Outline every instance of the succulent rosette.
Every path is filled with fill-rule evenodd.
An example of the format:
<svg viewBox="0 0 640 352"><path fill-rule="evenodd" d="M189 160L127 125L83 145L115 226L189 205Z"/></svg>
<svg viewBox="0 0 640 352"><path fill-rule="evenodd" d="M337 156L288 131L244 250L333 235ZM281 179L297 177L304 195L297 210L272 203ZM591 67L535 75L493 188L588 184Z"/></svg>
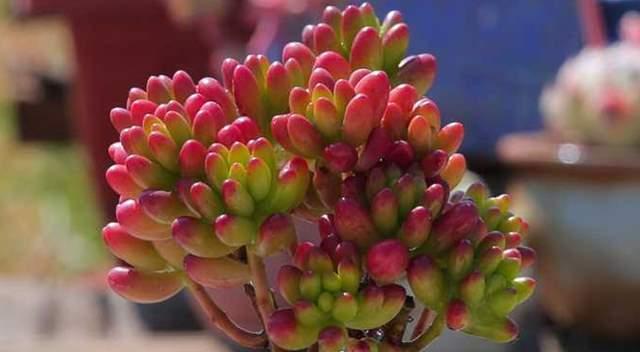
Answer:
<svg viewBox="0 0 640 352"><path fill-rule="evenodd" d="M303 199L310 177L306 161L296 156L278 162L272 144L260 134L259 126L249 117L239 117L235 102L230 93L217 81L206 77L196 85L185 72L177 72L172 79L163 76L150 78L146 90L131 89L126 108L114 108L111 113L112 122L120 133L120 142L113 144L109 150L115 164L107 170L106 177L111 186L122 198L116 210L117 223L108 224L103 231L105 242L115 256L130 264L132 268L118 267L109 274L109 281L114 290L135 301L158 301L169 297L181 288L182 277L179 273L184 269L191 279L207 287L227 287L248 282L250 277L247 265L228 256L247 244L260 255L265 256L290 247L296 240L292 222L288 212ZM159 285L164 280L171 289L161 290L137 289L137 285Z"/></svg>
<svg viewBox="0 0 640 352"><path fill-rule="evenodd" d="M353 71L360 69L385 71L396 85L402 83L409 83L422 95L431 87L435 74L436 59L430 54L423 54L405 57L409 42L409 28L403 21L401 13L397 11L390 12L381 23L373 7L367 2L358 7L353 5L348 6L342 11L332 5L326 8L322 16L322 22L316 25L309 25L304 28L302 35L302 40L318 57L316 64L318 68L323 68L334 75L336 79L348 77L348 68ZM348 65L344 65L341 60L336 60L335 53L339 54L346 60Z"/></svg>
<svg viewBox="0 0 640 352"><path fill-rule="evenodd" d="M409 264L407 277L415 297L429 308L445 316L447 326L453 330L458 330L499 342L508 342L517 337L518 327L507 316L515 307L530 297L535 287L535 281L528 277L519 277L520 271L532 265L536 257L532 249L521 245L528 228L526 222L509 212L510 196L488 197L486 186L477 183L470 186L466 193L457 193L452 196L445 210L433 225L429 240Z"/></svg>
<svg viewBox="0 0 640 352"><path fill-rule="evenodd" d="M107 182L121 197L115 213L117 221L103 228L103 237L111 252L124 263L111 270L107 278L112 289L131 301L148 303L166 300L186 286L215 324L235 341L247 347L295 350L308 348L323 351L419 351L439 335L444 326L500 342L511 341L517 334L517 327L507 315L531 295L536 282L518 274L534 262L535 253L521 243L528 229L525 221L509 212L510 199L507 195L491 197L483 184L474 184L465 192L455 190L466 170L466 159L458 151L464 137L464 126L455 122L443 125L437 104L425 96L435 77L435 59L428 54L405 57L410 33L399 12L391 12L380 22L369 3L340 10L330 6L323 12L322 23L304 28L302 42L285 45L281 62L250 54L244 61L224 60L221 70L222 83L209 77L195 83L185 72L149 78L146 89L132 88L125 108L113 108L110 118L121 138L108 149L115 164L106 171ZM225 288L244 285L264 327L263 332L247 332L233 323L203 288ZM412 341L403 339L415 299L436 316L431 326L417 328ZM297 215L317 223L322 237L316 242L298 242L294 219ZM264 258L279 252L292 254L291 264L280 266L276 283L268 282ZM287 304L277 309L278 296Z"/></svg>
<svg viewBox="0 0 640 352"><path fill-rule="evenodd" d="M335 206L342 180L352 174L363 174L370 171L382 161L390 163L403 170L412 167L422 169L424 176L430 179L440 177L453 187L459 182L466 168L465 158L456 152L462 141L464 130L460 123L452 123L441 127L439 108L429 98L419 98L415 88L407 83L392 88L386 73L382 71L355 71L348 80L338 79L331 89L323 83L318 83L311 91L296 87L290 92L290 113L275 116L270 123L273 137L289 152L315 160L314 183L315 197L308 197L305 204L312 213L325 211Z"/></svg>
<svg viewBox="0 0 640 352"><path fill-rule="evenodd" d="M530 266L535 259L535 252L521 244L529 226L523 220L508 211L510 198L505 195L489 199L485 185L473 184L466 194L456 190L449 198L446 184L436 182L429 185L422 176L408 173L401 174L398 168L388 168L386 173L380 168L373 168L365 182L352 182L361 186L349 191L337 202L331 224L339 238L350 241L363 256L363 269L370 280L379 284L389 284L407 278L414 296L428 308L444 316L448 327L496 341L505 342L513 340L518 334L517 326L506 315L531 295L535 286L534 279L518 276L521 270Z"/></svg>
<svg viewBox="0 0 640 352"><path fill-rule="evenodd" d="M404 288L395 284L378 285L374 283L364 283L359 254L355 245L347 241L342 241L334 233L327 233L319 245L308 242L301 243L297 248L294 258L294 265L283 266L279 272L277 283L281 295L293 308L278 311L269 319L268 332L273 341L281 347L291 350L295 350L309 347L319 339L324 340L325 349L339 351L346 346L346 339L341 339L339 343L331 340L328 335L347 336L347 329L366 330L378 328L396 316L404 304L406 296Z"/></svg>

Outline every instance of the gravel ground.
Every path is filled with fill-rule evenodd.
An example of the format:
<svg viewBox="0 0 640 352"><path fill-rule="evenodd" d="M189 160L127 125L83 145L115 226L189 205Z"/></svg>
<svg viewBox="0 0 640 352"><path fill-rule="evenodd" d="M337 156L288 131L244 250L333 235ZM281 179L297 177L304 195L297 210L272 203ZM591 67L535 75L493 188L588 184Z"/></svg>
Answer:
<svg viewBox="0 0 640 352"><path fill-rule="evenodd" d="M0 278L0 352L88 352L116 351L121 352L139 352L145 350L156 352L215 352L230 351L227 347L218 342L209 333L151 334L145 331L130 304L113 294L82 284L58 284L28 279ZM446 332L443 337L435 343L429 351L438 352L500 352L505 350L500 346L484 342L476 338ZM105 306L110 307L109 314L105 314Z"/></svg>
<svg viewBox="0 0 640 352"><path fill-rule="evenodd" d="M84 285L67 284L63 285L27 279L6 278L0 278L0 352L76 352L100 352L104 351L133 352L148 350L155 352L196 352L229 351L208 333L150 334L144 330L131 305L115 295Z"/></svg>

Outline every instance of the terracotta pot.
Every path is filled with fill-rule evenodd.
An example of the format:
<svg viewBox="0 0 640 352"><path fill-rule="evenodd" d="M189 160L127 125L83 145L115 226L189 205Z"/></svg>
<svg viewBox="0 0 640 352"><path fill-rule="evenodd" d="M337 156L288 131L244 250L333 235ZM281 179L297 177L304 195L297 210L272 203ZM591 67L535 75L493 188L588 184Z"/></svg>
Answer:
<svg viewBox="0 0 640 352"><path fill-rule="evenodd" d="M531 225L531 245L537 249L539 256L538 267L540 284L538 293L545 312L561 326L583 329L594 335L604 335L617 338L630 337L640 332L640 254L640 234L640 151L560 143L543 134L515 134L505 138L499 143L498 156L516 171L516 176L510 187L520 209L516 210L528 218Z"/></svg>

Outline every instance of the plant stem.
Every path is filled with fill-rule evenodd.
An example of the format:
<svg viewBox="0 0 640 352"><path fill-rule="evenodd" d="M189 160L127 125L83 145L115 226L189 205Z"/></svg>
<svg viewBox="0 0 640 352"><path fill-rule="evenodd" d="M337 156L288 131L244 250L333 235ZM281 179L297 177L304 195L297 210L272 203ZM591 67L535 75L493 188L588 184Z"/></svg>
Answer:
<svg viewBox="0 0 640 352"><path fill-rule="evenodd" d="M251 302L255 313L257 314L263 327L267 323L262 320L262 316L258 307L258 305L256 299L256 293L254 287L250 284L245 284L244 287L245 294L247 295Z"/></svg>
<svg viewBox="0 0 640 352"><path fill-rule="evenodd" d="M443 330L444 326L444 314L438 314L438 315L431 325L421 336L409 343L403 344L403 350L410 352L420 352L438 337L440 336Z"/></svg>
<svg viewBox="0 0 640 352"><path fill-rule="evenodd" d="M271 298L265 265L261 258L251 251L248 251L247 255L248 261L252 276L252 281L255 293L256 304L261 317L262 321L267 322L274 310L274 306Z"/></svg>
<svg viewBox="0 0 640 352"><path fill-rule="evenodd" d="M412 297L408 296L405 301L403 308L401 310L392 321L388 323L385 329L385 339L396 345L401 343L409 320L409 315L414 308L415 308L415 304Z"/></svg>
<svg viewBox="0 0 640 352"><path fill-rule="evenodd" d="M425 307L422 311L420 316L416 324L412 333L411 339L415 339L422 334L425 330L427 326L427 322L428 322L431 315L431 310Z"/></svg>
<svg viewBox="0 0 640 352"><path fill-rule="evenodd" d="M213 325L214 325L235 342L245 347L257 349L263 349L268 345L268 341L265 332L259 333L260 334L249 332L237 326L216 304L211 298L202 286L189 279L185 279L189 290L206 314Z"/></svg>
<svg viewBox="0 0 640 352"><path fill-rule="evenodd" d="M251 271L253 287L255 292L255 302L266 331L266 324L275 309L275 305L271 293L268 282L266 268L263 260L250 249L247 249L247 255L248 263ZM281 351L281 349L275 345L271 343L271 351Z"/></svg>

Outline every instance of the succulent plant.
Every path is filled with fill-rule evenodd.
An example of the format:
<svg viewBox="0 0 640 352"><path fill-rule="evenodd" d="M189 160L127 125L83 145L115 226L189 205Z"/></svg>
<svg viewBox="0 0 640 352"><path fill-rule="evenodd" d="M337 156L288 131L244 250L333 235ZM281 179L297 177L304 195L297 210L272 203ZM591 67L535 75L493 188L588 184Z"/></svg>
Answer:
<svg viewBox="0 0 640 352"><path fill-rule="evenodd" d="M395 284L379 286L374 283L361 287L363 273L360 267L359 258L355 245L347 241L343 242L335 234L330 234L317 246L309 242L302 243L298 246L294 256L294 264L281 267L277 280L277 284L281 295L292 308L280 310L268 320L267 330L270 338L278 345L287 349L296 350L309 347L317 341L320 335L334 334L339 330L339 336L347 336L347 329L366 330L378 328L395 317L402 308L406 297L404 288ZM330 347L340 351L347 345L345 338L339 346Z"/></svg>
<svg viewBox="0 0 640 352"><path fill-rule="evenodd" d="M108 149L115 164L106 171L107 181L122 199L116 208L117 221L104 227L102 236L112 253L124 263L109 271L108 280L113 290L129 300L146 303L162 301L187 287L216 326L236 342L247 347L295 350L308 348L323 351L417 351L425 348L446 327L500 342L512 341L517 335L517 325L506 316L532 294L536 281L518 274L535 260L535 252L521 244L529 225L509 211L510 196L489 197L487 187L477 182L465 192L455 190L466 170L466 160L458 151L465 133L461 123L441 125L439 107L425 95L435 76L435 59L427 53L404 58L408 45L408 29L399 12L392 12L380 23L370 5L326 8L320 24L304 28L302 42L285 45L281 63L259 55L250 55L242 63L228 58L221 66L222 83L207 77L195 83L185 72L149 78L146 89L132 88L125 108L113 108L110 118L121 138ZM227 288L244 286L264 327L262 332L248 332L234 324L203 288ZM321 237L315 242L298 242L294 218L300 216L317 224ZM281 251L291 255L291 264L279 267L277 282L269 283L263 259ZM422 316L436 316L429 326L418 324L411 339L403 338L417 302L424 306ZM278 309L272 288L287 305Z"/></svg>
<svg viewBox="0 0 640 352"><path fill-rule="evenodd" d="M627 15L621 22L622 41L605 48L595 47L588 47L564 63L558 72L555 82L546 87L541 98L540 105L547 125L551 131L563 138L572 141L620 146L631 145L636 146L640 145L640 64L640 27L637 13Z"/></svg>

